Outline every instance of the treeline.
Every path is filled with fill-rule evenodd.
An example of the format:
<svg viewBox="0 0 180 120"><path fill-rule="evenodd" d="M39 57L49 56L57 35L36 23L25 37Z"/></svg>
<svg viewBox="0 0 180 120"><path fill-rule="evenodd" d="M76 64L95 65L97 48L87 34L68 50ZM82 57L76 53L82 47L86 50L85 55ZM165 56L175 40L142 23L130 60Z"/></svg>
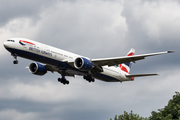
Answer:
<svg viewBox="0 0 180 120"><path fill-rule="evenodd" d="M178 92L174 92L176 93L173 97L173 98L169 100L168 105L161 109L158 109L158 112L153 111L151 112L151 116L147 118L143 117L140 116L140 115L132 113L134 112L132 111L129 113L125 111L124 110L124 114L117 116L117 114L114 118L114 120L180 120L180 93ZM109 120L113 120L112 118Z"/></svg>

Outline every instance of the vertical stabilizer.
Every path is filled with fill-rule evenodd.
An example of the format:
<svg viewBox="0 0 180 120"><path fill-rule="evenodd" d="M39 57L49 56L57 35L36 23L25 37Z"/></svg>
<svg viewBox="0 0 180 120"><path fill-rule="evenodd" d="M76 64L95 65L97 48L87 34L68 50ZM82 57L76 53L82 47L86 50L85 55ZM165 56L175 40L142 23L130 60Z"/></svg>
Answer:
<svg viewBox="0 0 180 120"><path fill-rule="evenodd" d="M127 62L129 63L124 63L119 65L120 69L125 72L129 74L132 62ZM132 48L128 53L127 56L133 56L135 53L135 49Z"/></svg>

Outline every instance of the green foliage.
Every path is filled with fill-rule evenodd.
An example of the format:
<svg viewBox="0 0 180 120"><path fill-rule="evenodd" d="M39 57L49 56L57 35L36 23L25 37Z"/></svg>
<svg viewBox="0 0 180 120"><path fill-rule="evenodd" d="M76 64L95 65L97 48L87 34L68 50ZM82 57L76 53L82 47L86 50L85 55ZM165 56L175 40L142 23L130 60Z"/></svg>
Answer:
<svg viewBox="0 0 180 120"><path fill-rule="evenodd" d="M177 94L173 96L173 99L170 99L168 103L168 105L163 108L158 110L158 112L153 111L151 112L151 116L148 118L141 117L137 114L134 114L132 111L129 113L125 111L124 110L124 114L117 116L117 114L114 118L114 120L180 120L180 93L178 92L174 92ZM109 120L113 120L112 118Z"/></svg>
<svg viewBox="0 0 180 120"><path fill-rule="evenodd" d="M144 118L139 116L138 114L134 114L132 110L130 113L129 113L125 111L124 110L124 114L122 115L117 116L117 114L114 119L115 120L148 120L148 118ZM109 119L112 120L112 119L113 118Z"/></svg>
<svg viewBox="0 0 180 120"><path fill-rule="evenodd" d="M163 109L159 109L158 112L152 111L151 116L150 115L149 120L180 120L180 93L178 92L174 92L177 94L173 96L173 99L170 99L167 106L166 105Z"/></svg>

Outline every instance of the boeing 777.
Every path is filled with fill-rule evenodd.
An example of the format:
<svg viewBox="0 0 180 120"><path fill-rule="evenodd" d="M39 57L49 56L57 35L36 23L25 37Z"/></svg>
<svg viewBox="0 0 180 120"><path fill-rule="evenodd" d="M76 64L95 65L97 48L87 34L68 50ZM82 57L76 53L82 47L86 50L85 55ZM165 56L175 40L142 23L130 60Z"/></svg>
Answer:
<svg viewBox="0 0 180 120"><path fill-rule="evenodd" d="M135 51L135 49L131 49L127 55L128 56L118 57L106 58L96 59L92 59L63 50L47 45L31 40L23 38L12 38L4 42L4 46L11 54L14 58L15 59L13 63L18 65L18 62L17 57L21 57L35 61L29 65L29 70L32 74L39 75L43 75L47 73L47 71L56 72L58 72L62 77L57 79L59 80L58 81L64 84L69 84L69 80L66 80L65 76L69 76L73 77L77 75L83 76L83 78L90 82L94 82L95 80L96 79L108 82L116 82L133 81L135 76L136 77L149 76L158 75L156 74L130 74L130 69L132 62L134 62L140 60L145 59L145 57L153 56L172 52L174 51L169 51L153 53L148 54L134 55Z"/></svg>

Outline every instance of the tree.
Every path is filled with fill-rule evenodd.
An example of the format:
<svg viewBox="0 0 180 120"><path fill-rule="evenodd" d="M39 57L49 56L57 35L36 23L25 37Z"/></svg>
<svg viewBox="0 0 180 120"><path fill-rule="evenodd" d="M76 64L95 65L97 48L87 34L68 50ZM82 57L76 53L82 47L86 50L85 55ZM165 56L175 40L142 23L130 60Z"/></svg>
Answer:
<svg viewBox="0 0 180 120"><path fill-rule="evenodd" d="M116 115L114 119L115 120L180 120L180 93L178 92L174 92L176 93L173 97L173 98L169 100L168 105L161 109L158 109L158 112L153 111L151 112L151 116L148 118L141 117L137 114L134 114L131 110L131 113L129 113L125 111L124 110L124 114L118 116ZM112 120L112 119L113 118L109 119Z"/></svg>
<svg viewBox="0 0 180 120"><path fill-rule="evenodd" d="M149 120L173 120L177 119L176 120L180 119L180 93L178 92L174 92L177 94L173 96L173 99L170 99L168 103L168 105L163 108L158 110L159 112L152 111L151 116L150 115Z"/></svg>
<svg viewBox="0 0 180 120"><path fill-rule="evenodd" d="M124 110L124 114L118 116L116 115L114 119L115 120L148 120L148 118L144 118L139 116L138 114L134 114L132 110L130 113L129 113L125 111ZM109 119L112 120L112 119L113 118Z"/></svg>

